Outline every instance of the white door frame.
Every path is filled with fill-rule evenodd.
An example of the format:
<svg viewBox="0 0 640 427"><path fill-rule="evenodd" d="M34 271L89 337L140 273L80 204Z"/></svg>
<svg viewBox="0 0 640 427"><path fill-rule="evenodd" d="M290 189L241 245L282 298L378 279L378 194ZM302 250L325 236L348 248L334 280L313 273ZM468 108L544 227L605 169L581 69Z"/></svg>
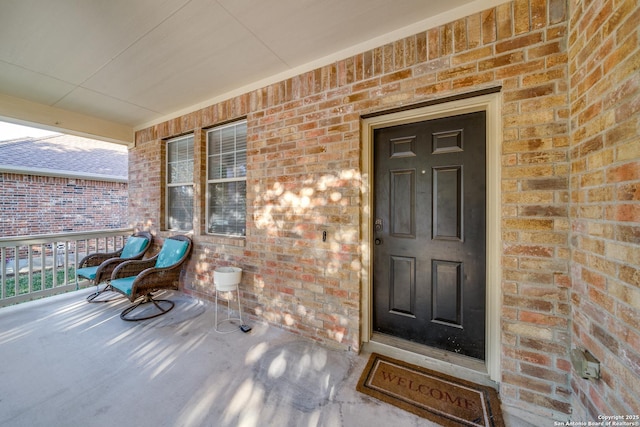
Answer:
<svg viewBox="0 0 640 427"><path fill-rule="evenodd" d="M501 211L500 176L501 130L500 93L494 93L476 97L464 99L363 119L361 125L363 147L361 160L362 178L361 242L362 254L361 299L361 340L365 345L374 344L372 325L373 299L372 287L373 219L373 138L375 129L451 116L480 111L486 111L486 287L486 348L484 371L491 381L500 382L500 364L501 272L500 227ZM441 360L434 358L428 362L437 369L439 362L450 369L451 359Z"/></svg>

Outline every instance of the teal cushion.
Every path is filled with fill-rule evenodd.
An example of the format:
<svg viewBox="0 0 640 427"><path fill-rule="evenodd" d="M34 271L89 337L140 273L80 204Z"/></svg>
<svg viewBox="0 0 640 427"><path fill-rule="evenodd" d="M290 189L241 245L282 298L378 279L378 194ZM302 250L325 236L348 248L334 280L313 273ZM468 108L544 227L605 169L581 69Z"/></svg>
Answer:
<svg viewBox="0 0 640 427"><path fill-rule="evenodd" d="M121 291L128 296L131 296L132 291L133 283L137 276L131 276L133 277L128 277L116 279L111 281L110 283L112 287L117 289Z"/></svg>
<svg viewBox="0 0 640 427"><path fill-rule="evenodd" d="M164 243L156 261L155 267L160 268L170 267L179 261L184 255L188 247L188 242L172 239L166 239Z"/></svg>
<svg viewBox="0 0 640 427"><path fill-rule="evenodd" d="M129 258L133 257L137 255L144 250L148 243L147 238L133 236L128 238L120 256L122 258Z"/></svg>
<svg viewBox="0 0 640 427"><path fill-rule="evenodd" d="M91 266L93 267L89 267L81 268L76 270L76 275L79 277L83 277L91 280L95 280L97 270L99 266Z"/></svg>

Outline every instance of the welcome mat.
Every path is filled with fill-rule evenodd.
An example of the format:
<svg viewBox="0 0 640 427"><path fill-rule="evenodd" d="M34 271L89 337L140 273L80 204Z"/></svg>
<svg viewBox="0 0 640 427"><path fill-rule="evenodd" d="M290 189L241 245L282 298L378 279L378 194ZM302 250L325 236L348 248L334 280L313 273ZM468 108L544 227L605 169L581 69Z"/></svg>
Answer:
<svg viewBox="0 0 640 427"><path fill-rule="evenodd" d="M494 389L452 377L381 355L373 353L357 385L357 390L364 393L447 427L471 426L490 427L504 427L498 396Z"/></svg>

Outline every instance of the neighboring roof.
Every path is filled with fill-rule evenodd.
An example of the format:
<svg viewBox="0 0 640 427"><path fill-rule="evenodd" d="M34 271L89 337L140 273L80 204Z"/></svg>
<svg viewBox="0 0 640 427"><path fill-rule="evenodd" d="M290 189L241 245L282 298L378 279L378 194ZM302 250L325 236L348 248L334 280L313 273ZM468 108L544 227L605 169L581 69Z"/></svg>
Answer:
<svg viewBox="0 0 640 427"><path fill-rule="evenodd" d="M36 175L74 177L79 178L112 181L127 181L128 175L128 150L126 146L69 135L56 135L34 139L30 137L5 141L0 141L0 172L6 172Z"/></svg>

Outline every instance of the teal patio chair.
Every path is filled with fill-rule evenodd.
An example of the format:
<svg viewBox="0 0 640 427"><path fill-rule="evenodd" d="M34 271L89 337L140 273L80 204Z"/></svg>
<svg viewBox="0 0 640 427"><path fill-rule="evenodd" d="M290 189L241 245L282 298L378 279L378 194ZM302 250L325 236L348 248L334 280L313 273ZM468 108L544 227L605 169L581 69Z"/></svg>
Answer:
<svg viewBox="0 0 640 427"><path fill-rule="evenodd" d="M145 260L127 261L116 267L111 276L110 283L113 290L126 296L133 304L123 310L120 315L123 320L134 321L149 319L162 315L170 311L175 305L173 301L154 298L153 293L161 289L178 289L178 283L183 264L187 258L192 248L192 240L183 234L166 238L159 253L153 257ZM131 313L137 308L148 303L153 303L156 309L150 309L151 314L146 314L149 310L139 310L137 316Z"/></svg>
<svg viewBox="0 0 640 427"><path fill-rule="evenodd" d="M79 263L76 270L76 284L78 287L78 279L82 278L90 280L96 287L96 291L87 297L87 301L95 303L111 301L113 299L95 299L100 295L105 292L112 290L109 282L113 270L122 262L141 259L150 247L153 240L152 235L146 231L139 231L128 237L123 247L118 251L107 253L95 253L85 256ZM105 288L99 289L100 283L105 283Z"/></svg>

